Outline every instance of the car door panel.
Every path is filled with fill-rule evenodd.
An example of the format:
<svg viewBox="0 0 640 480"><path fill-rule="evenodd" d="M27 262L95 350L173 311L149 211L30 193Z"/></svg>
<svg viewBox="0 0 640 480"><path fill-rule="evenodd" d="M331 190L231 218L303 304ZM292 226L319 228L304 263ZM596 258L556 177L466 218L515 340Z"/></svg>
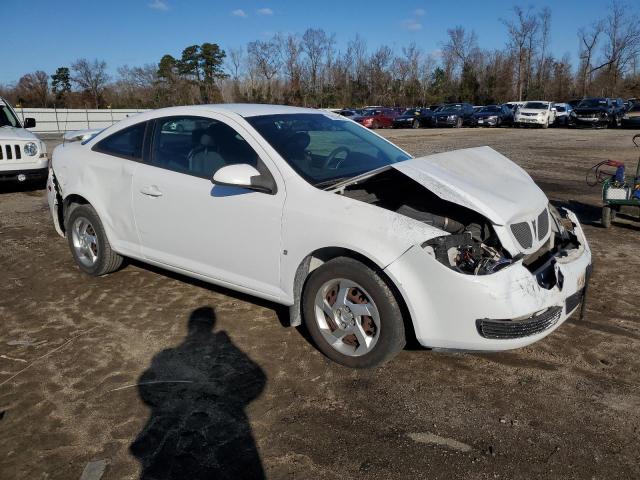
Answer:
<svg viewBox="0 0 640 480"><path fill-rule="evenodd" d="M134 211L144 257L151 261L188 271L274 297L279 297L283 294L279 287L279 272L281 245L281 219L285 193L282 187L273 195L244 189L214 186L210 179L179 172L148 164L141 164L135 174L133 185ZM262 158L264 154L257 143L244 130L239 132ZM236 131L240 130L237 125L232 125Z"/></svg>

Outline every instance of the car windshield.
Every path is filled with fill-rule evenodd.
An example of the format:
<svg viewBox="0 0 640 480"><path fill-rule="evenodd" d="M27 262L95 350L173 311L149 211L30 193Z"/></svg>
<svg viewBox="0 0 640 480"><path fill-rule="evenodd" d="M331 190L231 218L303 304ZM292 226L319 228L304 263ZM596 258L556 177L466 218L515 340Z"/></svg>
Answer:
<svg viewBox="0 0 640 480"><path fill-rule="evenodd" d="M546 102L528 102L522 107L525 109L539 109L537 110L543 109L547 109L549 104Z"/></svg>
<svg viewBox="0 0 640 480"><path fill-rule="evenodd" d="M607 99L605 98L588 98L590 99L585 99L581 101L578 107L582 108L587 107L587 108L594 107L606 106L607 104Z"/></svg>
<svg viewBox="0 0 640 480"><path fill-rule="evenodd" d="M630 106L628 110L630 112L639 112L640 110L640 103L635 103Z"/></svg>
<svg viewBox="0 0 640 480"><path fill-rule="evenodd" d="M555 107L558 113L559 112L564 112L566 111L566 107L564 106L557 106Z"/></svg>
<svg viewBox="0 0 640 480"><path fill-rule="evenodd" d="M5 104L1 99L0 101L0 127L8 126L11 127L20 127L20 123L9 107L9 106Z"/></svg>
<svg viewBox="0 0 640 480"><path fill-rule="evenodd" d="M379 115L381 112L381 110L367 109L365 110L363 110L361 114L363 116L370 116Z"/></svg>
<svg viewBox="0 0 640 480"><path fill-rule="evenodd" d="M286 161L293 169L312 185L319 187L327 187L342 180L357 176L375 169L410 158L405 152L375 134L351 121L333 117L323 114L306 113L302 114L285 114L249 117L246 119Z"/></svg>
<svg viewBox="0 0 640 480"><path fill-rule="evenodd" d="M441 112L456 112L461 110L462 109L462 105L458 104L453 104L451 105L447 105L442 107Z"/></svg>
<svg viewBox="0 0 640 480"><path fill-rule="evenodd" d="M481 109L479 113L496 113L501 111L501 108L498 106L486 106Z"/></svg>

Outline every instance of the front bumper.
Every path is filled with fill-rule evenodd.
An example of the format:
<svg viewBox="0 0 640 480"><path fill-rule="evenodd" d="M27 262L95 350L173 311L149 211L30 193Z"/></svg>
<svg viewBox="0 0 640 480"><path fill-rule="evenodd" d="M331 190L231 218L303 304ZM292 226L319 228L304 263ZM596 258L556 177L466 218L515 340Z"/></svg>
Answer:
<svg viewBox="0 0 640 480"><path fill-rule="evenodd" d="M539 126L545 125L547 121L547 117L540 117L536 116L526 117L521 116L521 117L516 118L515 123L522 125L541 125Z"/></svg>
<svg viewBox="0 0 640 480"><path fill-rule="evenodd" d="M21 183L31 181L42 181L46 179L48 174L48 168L24 168L13 170L0 170L0 182L16 182Z"/></svg>
<svg viewBox="0 0 640 480"><path fill-rule="evenodd" d="M523 347L543 338L561 325L578 307L587 277L587 271L591 264L591 252L575 214L569 212L568 216L575 226L575 233L580 243L579 248L569 251L568 256L556 258L554 267L563 279L561 286L556 285L548 290L539 285L535 276L520 261L491 275L477 276L460 274L442 265L419 246L412 247L401 257L384 269L398 287L409 309L418 341L424 346L443 349L462 350L499 351Z"/></svg>
<svg viewBox="0 0 640 480"><path fill-rule="evenodd" d="M457 117L452 119L446 118L435 118L433 121L433 125L437 127L442 126L455 126L457 123L458 119Z"/></svg>
<svg viewBox="0 0 640 480"><path fill-rule="evenodd" d="M607 117L582 117L584 118L577 117L573 117L573 123L575 126L596 127L607 125L610 123L610 119Z"/></svg>
<svg viewBox="0 0 640 480"><path fill-rule="evenodd" d="M498 119L494 117L489 117L491 118L480 118L474 119L474 122L473 122L475 126L496 126L498 123Z"/></svg>
<svg viewBox="0 0 640 480"><path fill-rule="evenodd" d="M410 118L408 119L395 119L392 124L393 128L409 128L413 126L413 122L416 121L420 121L417 119Z"/></svg>

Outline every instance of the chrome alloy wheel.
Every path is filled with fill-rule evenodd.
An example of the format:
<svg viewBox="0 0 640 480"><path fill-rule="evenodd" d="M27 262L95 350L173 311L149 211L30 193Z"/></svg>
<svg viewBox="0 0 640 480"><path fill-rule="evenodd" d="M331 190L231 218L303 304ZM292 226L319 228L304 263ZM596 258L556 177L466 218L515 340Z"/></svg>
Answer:
<svg viewBox="0 0 640 480"><path fill-rule="evenodd" d="M74 222L71 229L72 241L77 258L85 266L90 267L94 265L98 258L98 247L97 236L93 226L87 218L83 217L78 217Z"/></svg>
<svg viewBox="0 0 640 480"><path fill-rule="evenodd" d="M320 331L326 341L336 350L342 354L355 357L363 355L371 351L378 341L380 334L380 317L377 307L365 289L355 282L345 279L333 279L323 284L316 294L315 303L315 316Z"/></svg>

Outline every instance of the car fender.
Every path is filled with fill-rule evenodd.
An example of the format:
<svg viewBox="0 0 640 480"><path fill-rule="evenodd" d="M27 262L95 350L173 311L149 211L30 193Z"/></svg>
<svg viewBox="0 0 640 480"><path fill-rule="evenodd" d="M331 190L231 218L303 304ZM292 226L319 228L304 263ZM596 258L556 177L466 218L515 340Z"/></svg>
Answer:
<svg viewBox="0 0 640 480"><path fill-rule="evenodd" d="M284 208L282 225L281 288L285 293L284 304L292 305L295 298L295 279L299 266L315 252L330 248L339 251L355 252L382 270L414 245L444 234L442 230L425 224L394 212L332 192L320 190L307 185L290 185Z"/></svg>

